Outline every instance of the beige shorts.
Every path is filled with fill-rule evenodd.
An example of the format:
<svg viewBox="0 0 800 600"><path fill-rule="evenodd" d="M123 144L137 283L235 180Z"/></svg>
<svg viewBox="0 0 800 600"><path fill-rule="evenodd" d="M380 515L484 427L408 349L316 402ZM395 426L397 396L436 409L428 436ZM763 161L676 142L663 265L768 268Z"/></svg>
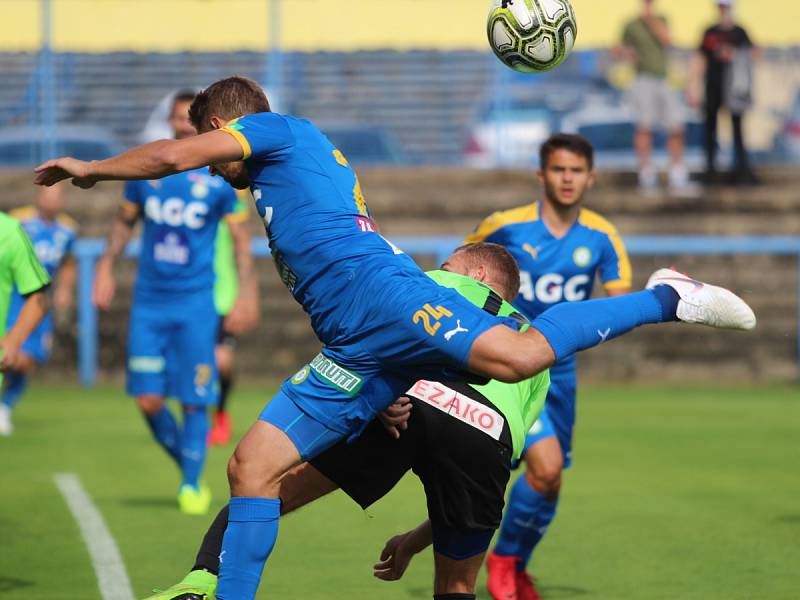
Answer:
<svg viewBox="0 0 800 600"><path fill-rule="evenodd" d="M639 73L628 93L628 99L632 106L637 126L644 129L660 129L671 131L682 128L685 123L685 107L677 91L671 89L665 79L654 75Z"/></svg>

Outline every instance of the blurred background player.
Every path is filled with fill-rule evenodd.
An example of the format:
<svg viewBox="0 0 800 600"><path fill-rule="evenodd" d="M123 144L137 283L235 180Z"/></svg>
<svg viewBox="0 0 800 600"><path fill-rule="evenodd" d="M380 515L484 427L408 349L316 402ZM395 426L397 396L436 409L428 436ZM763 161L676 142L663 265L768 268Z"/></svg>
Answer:
<svg viewBox="0 0 800 600"><path fill-rule="evenodd" d="M47 314L48 307L47 288L50 282L49 275L36 256L30 239L18 222L0 211L0 385L2 385L4 373L18 369L22 345ZM21 301L21 307L12 327L6 332L7 315L13 294L19 294ZM11 429L8 408L4 403L0 405L0 427L5 427L10 434Z"/></svg>
<svg viewBox="0 0 800 600"><path fill-rule="evenodd" d="M214 351L219 319L213 296L214 273L213 269L214 243L219 222L227 219L235 250L236 264L242 286L226 320L231 331L241 332L257 320L257 290L252 269L249 238L242 224L247 215L238 210L235 191L203 168L171 176L162 180L129 182L125 189L125 199L109 236L107 252L98 262L93 296L98 308L109 309L115 290L113 265L124 249L140 216L144 219L142 248L129 325L127 393L135 397L156 440L181 468L182 476L178 497L179 506L184 513L201 514L207 512L211 497L210 491L200 480L205 459L208 433L207 407L217 403L218 389ZM196 133L188 118L188 109L194 97L194 92L179 92L174 98L170 121L176 139L184 139ZM183 408L183 422L181 428L163 401L168 392L176 395Z"/></svg>
<svg viewBox="0 0 800 600"><path fill-rule="evenodd" d="M236 341L236 336L226 325L226 318L235 304L239 289L235 253L231 233L226 221L219 222L215 245L214 268L215 277L214 290L214 300L217 311L221 317L216 344L215 355L219 379L219 398L213 420L213 426L209 434L209 444L214 445L225 445L230 441L232 434L232 422L227 411L227 403L233 382ZM242 198L242 194L238 192L235 212L247 218L248 208ZM242 227L241 235L249 236L246 228Z"/></svg>
<svg viewBox="0 0 800 600"><path fill-rule="evenodd" d="M670 191L681 194L693 191L695 186L690 183L688 170L684 163L684 107L676 91L671 89L668 79L668 52L672 45L670 29L665 17L655 12L655 0L642 0L642 13L626 24L623 33L622 44L616 51L616 55L632 62L636 69L636 78L630 91L629 98L635 114L636 128L634 144L639 164L639 187L645 191L654 191L658 185L658 170L652 161L654 130L661 127L667 131L670 162L668 177Z"/></svg>
<svg viewBox="0 0 800 600"><path fill-rule="evenodd" d="M613 225L599 215L582 207L583 198L594 182L593 149L588 141L577 135L555 134L541 146L539 179L544 189L544 200L491 215L466 239L467 243L486 241L503 245L512 253L520 267L521 289L514 305L529 318L534 318L550 307L563 302L576 302L590 298L595 277L599 277L609 297L630 292L631 266L622 241ZM551 366L551 384L544 410L527 437L523 456L528 471L518 478L512 489L497 544L487 561L489 591L496 600L531 600L539 597L526 570L534 548L542 538L555 515L561 483L561 470L570 466L573 429L575 420L576 372L575 356L571 356Z"/></svg>
<svg viewBox="0 0 800 600"><path fill-rule="evenodd" d="M68 308L73 300L76 277L76 262L71 253L77 234L77 223L63 212L64 204L64 185L58 185L48 189L43 188L37 192L33 205L20 208L11 212L9 216L17 220L30 238L37 257L46 270L51 280L55 281L52 303L56 311ZM0 406L0 435L10 435L12 431L11 412L24 394L30 376L38 365L44 364L50 356L54 329L54 316L49 311L40 324L23 343L14 366L6 374ZM12 297L6 325L11 328L18 319L25 300L16 289Z"/></svg>
<svg viewBox="0 0 800 600"><path fill-rule="evenodd" d="M724 107L731 115L734 149L731 177L732 183L748 185L759 183L752 170L745 146L743 131L743 116L752 103L753 61L761 54L754 46L746 30L735 22L733 16L733 0L716 0L719 11L719 22L705 31L699 47L692 60L690 68L691 82L689 98L692 105L700 106L700 89L704 89L705 99L704 109L705 123L706 179L710 184L717 181L717 164L716 159L718 148L717 131L719 111Z"/></svg>

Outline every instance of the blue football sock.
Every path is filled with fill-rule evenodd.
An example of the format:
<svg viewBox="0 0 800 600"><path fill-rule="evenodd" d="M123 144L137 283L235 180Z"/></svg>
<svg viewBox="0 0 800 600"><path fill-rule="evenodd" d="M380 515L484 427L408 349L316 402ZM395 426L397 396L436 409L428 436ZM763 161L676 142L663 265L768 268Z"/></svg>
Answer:
<svg viewBox="0 0 800 600"><path fill-rule="evenodd" d="M617 297L577 302L565 302L548 309L533 321L532 326L543 334L552 348L558 360L619 336L641 325L675 320L675 313L678 297L672 288L665 286L659 286L652 290L646 290Z"/></svg>
<svg viewBox="0 0 800 600"><path fill-rule="evenodd" d="M165 405L158 412L151 415L145 413L145 417L153 435L158 442L177 463L180 467L181 462L180 455L180 437L176 420L171 412Z"/></svg>
<svg viewBox="0 0 800 600"><path fill-rule="evenodd" d="M9 371L5 377L5 383L3 387L2 403L10 409L14 408L21 398L27 386L28 378L25 374L15 371Z"/></svg>
<svg viewBox="0 0 800 600"><path fill-rule="evenodd" d="M209 427L207 413L204 407L184 411L184 420L183 429L180 439L181 466L183 478L182 483L197 487L203 468L206 456L208 431Z"/></svg>
<svg viewBox="0 0 800 600"><path fill-rule="evenodd" d="M230 502L228 525L223 538L218 585L216 593L217 600L250 600L255 597L265 563L273 548L277 537L281 503L279 499L271 499L247 497L233 497Z"/></svg>
<svg viewBox="0 0 800 600"><path fill-rule="evenodd" d="M519 571L524 571L535 547L543 537L556 512L557 500L553 501L547 499L529 485L525 473L517 479L512 489L503 519L497 544L494 550L496 554L503 556L513 556L520 559L516 566Z"/></svg>

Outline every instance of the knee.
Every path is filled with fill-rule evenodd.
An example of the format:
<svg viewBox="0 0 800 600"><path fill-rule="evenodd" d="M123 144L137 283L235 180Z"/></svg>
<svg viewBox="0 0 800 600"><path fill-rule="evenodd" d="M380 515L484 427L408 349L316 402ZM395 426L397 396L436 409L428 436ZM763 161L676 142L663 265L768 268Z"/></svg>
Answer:
<svg viewBox="0 0 800 600"><path fill-rule="evenodd" d="M528 471L526 475L528 483L537 491L548 499L553 499L559 495L561 483L561 476L563 465L562 461L553 461L537 465L533 468L529 467Z"/></svg>
<svg viewBox="0 0 800 600"><path fill-rule="evenodd" d="M245 452L238 446L228 462L227 473L231 493L235 496L262 497L279 497L280 491L280 477L273 473L268 462L268 458L253 456Z"/></svg>
<svg viewBox="0 0 800 600"><path fill-rule="evenodd" d="M139 396L136 400L140 410L147 415L155 415L163 408L163 399L161 396L151 395L145 395L143 396Z"/></svg>

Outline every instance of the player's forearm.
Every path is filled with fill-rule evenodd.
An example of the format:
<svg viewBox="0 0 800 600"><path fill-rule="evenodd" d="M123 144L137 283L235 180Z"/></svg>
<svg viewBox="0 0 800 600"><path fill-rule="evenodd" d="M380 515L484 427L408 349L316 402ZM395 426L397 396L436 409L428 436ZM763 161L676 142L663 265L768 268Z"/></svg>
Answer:
<svg viewBox="0 0 800 600"><path fill-rule="evenodd" d="M237 223L235 224L230 224L230 228L234 243L234 250L237 273L239 281L240 296L255 298L258 293L258 286L257 273L254 267L254 261L251 249L251 237L244 223Z"/></svg>
<svg viewBox="0 0 800 600"><path fill-rule="evenodd" d="M49 303L46 290L42 289L29 295L24 303L19 315L14 325L7 334L6 338L17 345L21 345L29 336L45 316L49 308Z"/></svg>
<svg viewBox="0 0 800 600"><path fill-rule="evenodd" d="M119 216L114 222L110 233L107 240L107 246L103 258L109 261L113 264L123 252L132 235L133 227L135 223L135 219L130 219L127 217Z"/></svg>
<svg viewBox="0 0 800 600"><path fill-rule="evenodd" d="M432 544L432 529L430 520L428 518L418 526L418 527L411 531L405 541L410 551L416 554L420 552Z"/></svg>
<svg viewBox="0 0 800 600"><path fill-rule="evenodd" d="M158 179L181 171L182 166L174 147L176 140L160 140L136 148L108 159L90 162L88 167L89 171L88 176L98 181L109 180L129 180Z"/></svg>

